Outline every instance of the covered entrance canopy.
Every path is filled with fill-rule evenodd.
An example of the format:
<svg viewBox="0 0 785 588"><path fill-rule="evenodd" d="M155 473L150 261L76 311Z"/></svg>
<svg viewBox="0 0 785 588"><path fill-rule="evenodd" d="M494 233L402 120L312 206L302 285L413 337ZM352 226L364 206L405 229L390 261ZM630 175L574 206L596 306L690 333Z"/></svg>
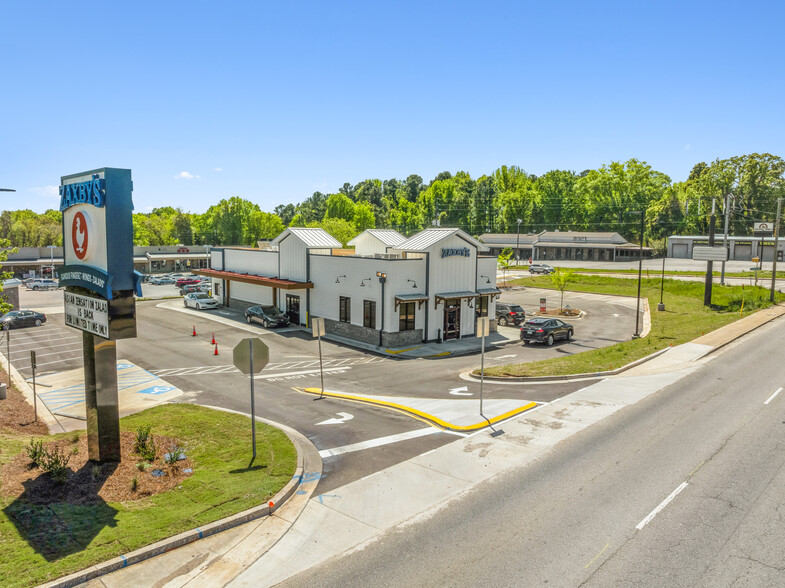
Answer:
<svg viewBox="0 0 785 588"><path fill-rule="evenodd" d="M398 307L401 303L412 302L419 302L418 308L421 308L423 302L428 300L429 296L422 294L403 294L395 296L395 301L394 310L397 311Z"/></svg>
<svg viewBox="0 0 785 588"><path fill-rule="evenodd" d="M312 282L303 282L278 278L261 276L252 274L246 274L228 271L209 269L197 269L192 271L195 274L222 280L242 282L286 290L301 289L312 289L314 286Z"/></svg>
<svg viewBox="0 0 785 588"><path fill-rule="evenodd" d="M478 295L477 292L469 291L458 291L460 292L440 293L434 295L434 308L436 309L439 303L449 299L453 299L474 298Z"/></svg>

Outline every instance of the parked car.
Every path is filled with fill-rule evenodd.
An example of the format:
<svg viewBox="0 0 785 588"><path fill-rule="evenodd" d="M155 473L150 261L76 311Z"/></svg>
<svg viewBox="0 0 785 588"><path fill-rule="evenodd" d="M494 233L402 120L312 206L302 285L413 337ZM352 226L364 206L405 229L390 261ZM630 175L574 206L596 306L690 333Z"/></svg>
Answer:
<svg viewBox="0 0 785 588"><path fill-rule="evenodd" d="M529 270L530 274L547 274L554 273L555 269L551 266L547 264L542 264L536 263L538 264L529 264Z"/></svg>
<svg viewBox="0 0 785 588"><path fill-rule="evenodd" d="M46 315L37 311L27 310L15 310L7 313L0 318L0 327L4 330L8 330L12 328L17 328L31 326L40 326L47 321Z"/></svg>
<svg viewBox="0 0 785 588"><path fill-rule="evenodd" d="M200 281L199 279L192 277L181 277L175 281L175 286L182 287L186 285L198 284Z"/></svg>
<svg viewBox="0 0 785 588"><path fill-rule="evenodd" d="M505 326L511 323L515 325L525 322L526 318L525 312L521 305L496 302L496 312L497 324L500 326Z"/></svg>
<svg viewBox="0 0 785 588"><path fill-rule="evenodd" d="M549 346L553 345L554 341L561 339L568 341L572 338L574 330L573 325L566 323L557 318L537 317L529 320L520 328L520 338L526 346L533 342L544 343Z"/></svg>
<svg viewBox="0 0 785 588"><path fill-rule="evenodd" d="M39 278L35 278L27 284L28 288L36 291L39 290L55 289L59 288L58 281L51 279Z"/></svg>
<svg viewBox="0 0 785 588"><path fill-rule="evenodd" d="M188 284L180 287L180 294L183 295L196 292L203 292L202 288L200 284Z"/></svg>
<svg viewBox="0 0 785 588"><path fill-rule="evenodd" d="M282 327L289 326L290 320L288 316L275 306L269 305L257 306L249 307L245 312L246 321L249 323L256 322L262 324L265 328L274 327Z"/></svg>
<svg viewBox="0 0 785 588"><path fill-rule="evenodd" d="M203 282L195 286L201 291L204 292L211 293L212 289L212 285L211 282Z"/></svg>
<svg viewBox="0 0 785 588"><path fill-rule="evenodd" d="M150 283L154 285L159 285L174 284L175 280L167 276L158 276L151 279Z"/></svg>
<svg viewBox="0 0 785 588"><path fill-rule="evenodd" d="M197 292L184 295L184 307L193 307L199 310L217 308L221 305L219 302L204 292Z"/></svg>

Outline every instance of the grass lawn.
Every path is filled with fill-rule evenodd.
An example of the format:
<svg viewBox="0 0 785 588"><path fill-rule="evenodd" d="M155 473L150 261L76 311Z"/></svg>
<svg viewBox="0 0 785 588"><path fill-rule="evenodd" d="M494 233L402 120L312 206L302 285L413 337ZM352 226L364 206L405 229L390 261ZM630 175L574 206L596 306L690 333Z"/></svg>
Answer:
<svg viewBox="0 0 785 588"><path fill-rule="evenodd" d="M641 296L648 298L652 323L651 331L646 337L594 350L532 363L516 364L486 368L485 373L492 376L529 376L564 375L595 372L615 369L666 347L684 343L741 318L740 311L744 300L744 314L770 306L768 288L713 285L712 307L703 306L704 283L700 282L689 282L665 279L663 301L667 310L659 313L656 309L660 299L660 280L643 278ZM576 274L565 293L565 303L569 304L569 291L620 295L636 297L637 293L637 280ZM513 281L518 285L554 289L548 276L540 276ZM775 293L777 303L785 300L785 294Z"/></svg>
<svg viewBox="0 0 785 588"><path fill-rule="evenodd" d="M251 426L249 418L186 404L171 404L159 406L120 420L121 430L135 432L138 426L151 425L153 434L177 437L193 464L193 474L172 490L140 499L114 503L101 502L87 506L67 503L36 504L25 499L0 495L0 586L32 586L60 577L165 538L267 502L276 493L290 481L296 469L296 450L286 435L277 429L257 422L257 458L253 468L248 469L251 455ZM0 465L6 463L28 443L29 437L3 435L0 439ZM48 442L70 434L61 434L43 438Z"/></svg>

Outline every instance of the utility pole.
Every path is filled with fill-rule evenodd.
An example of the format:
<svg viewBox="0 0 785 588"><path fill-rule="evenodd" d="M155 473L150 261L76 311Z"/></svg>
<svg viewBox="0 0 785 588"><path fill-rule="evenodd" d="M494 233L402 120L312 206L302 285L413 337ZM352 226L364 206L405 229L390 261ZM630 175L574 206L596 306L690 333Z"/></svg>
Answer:
<svg viewBox="0 0 785 588"><path fill-rule="evenodd" d="M774 230L774 250L773 255L772 276L770 294L770 301L773 303L775 299L775 292L776 274L778 251L778 235L781 216L781 212L782 198L778 198L776 220Z"/></svg>
<svg viewBox="0 0 785 588"><path fill-rule="evenodd" d="M727 252L727 247L729 224L729 214L730 212L729 205L732 195L728 193L725 200L725 222L723 240L723 246ZM721 267L721 277L720 284L725 285L724 279L725 275L725 260L723 260Z"/></svg>
<svg viewBox="0 0 785 588"><path fill-rule="evenodd" d="M713 273L713 261L707 261L707 269L705 279L704 306L711 306ZM716 219L715 212L716 198L712 198L712 210L710 218L709 237L709 247L713 247L714 243Z"/></svg>
<svg viewBox="0 0 785 588"><path fill-rule="evenodd" d="M518 262L519 264L520 256L519 244L520 232L520 225L522 221L523 220L519 218L518 220L517 218L517 228L516 249L516 266Z"/></svg>

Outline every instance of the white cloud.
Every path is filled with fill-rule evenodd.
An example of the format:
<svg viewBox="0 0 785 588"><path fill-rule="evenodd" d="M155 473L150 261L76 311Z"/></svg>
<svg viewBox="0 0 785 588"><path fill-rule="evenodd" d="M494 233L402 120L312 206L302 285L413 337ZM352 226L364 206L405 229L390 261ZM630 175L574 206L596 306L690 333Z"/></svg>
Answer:
<svg viewBox="0 0 785 588"><path fill-rule="evenodd" d="M29 188L29 191L45 197L52 197L54 198L59 197L59 186L51 185L46 186Z"/></svg>
<svg viewBox="0 0 785 588"><path fill-rule="evenodd" d="M220 172L224 171L223 168L217 167L213 169L215 170L213 171Z"/></svg>
<svg viewBox="0 0 785 588"><path fill-rule="evenodd" d="M196 175L192 175L192 174L186 171L183 171L178 174L174 176L174 179L185 179L189 180L193 179L197 179L201 176Z"/></svg>

